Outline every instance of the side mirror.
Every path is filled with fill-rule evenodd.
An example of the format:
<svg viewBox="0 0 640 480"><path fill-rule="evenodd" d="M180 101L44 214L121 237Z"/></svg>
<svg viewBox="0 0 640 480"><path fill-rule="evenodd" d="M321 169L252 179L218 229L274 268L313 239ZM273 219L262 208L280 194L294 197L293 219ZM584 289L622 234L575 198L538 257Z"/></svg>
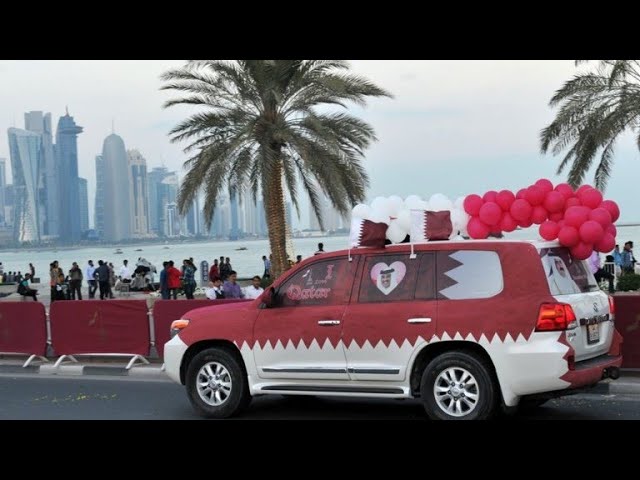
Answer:
<svg viewBox="0 0 640 480"><path fill-rule="evenodd" d="M262 296L262 299L261 308L272 308L274 305L274 299L276 296L274 287L268 287L264 292Z"/></svg>

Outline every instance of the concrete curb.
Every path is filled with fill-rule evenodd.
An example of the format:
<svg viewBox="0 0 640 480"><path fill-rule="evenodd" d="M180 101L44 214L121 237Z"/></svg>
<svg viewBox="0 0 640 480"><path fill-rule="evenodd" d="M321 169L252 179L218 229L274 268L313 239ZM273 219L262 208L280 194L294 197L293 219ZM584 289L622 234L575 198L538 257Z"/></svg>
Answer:
<svg viewBox="0 0 640 480"><path fill-rule="evenodd" d="M99 376L122 377L130 377L143 379L166 380L170 380L166 373L161 369L161 365L152 365L134 366L128 370L123 366L93 365L81 365L77 364L67 365L61 365L56 368L51 364L45 364L41 365L31 365L25 368L19 365L0 365L0 374L35 374L65 376Z"/></svg>

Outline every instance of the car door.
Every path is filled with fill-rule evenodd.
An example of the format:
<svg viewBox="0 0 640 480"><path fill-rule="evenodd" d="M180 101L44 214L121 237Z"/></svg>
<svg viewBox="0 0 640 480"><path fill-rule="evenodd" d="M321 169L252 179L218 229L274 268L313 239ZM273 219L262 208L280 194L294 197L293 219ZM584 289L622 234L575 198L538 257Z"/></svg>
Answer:
<svg viewBox="0 0 640 480"><path fill-rule="evenodd" d="M257 342L254 348L254 355L259 377L268 379L333 380L348 380L344 350L341 340L343 315L351 293L359 258L355 255L350 262L347 256L314 261L302 267L279 286L271 306L260 311L254 326L254 337Z"/></svg>
<svg viewBox="0 0 640 480"><path fill-rule="evenodd" d="M437 306L435 295L435 257L432 252L418 254L416 259L411 259L408 253L370 255L363 259L359 284L353 294L344 316L343 335L349 376L354 380L373 381L399 381L405 378L412 357L421 344L430 340L435 333Z"/></svg>

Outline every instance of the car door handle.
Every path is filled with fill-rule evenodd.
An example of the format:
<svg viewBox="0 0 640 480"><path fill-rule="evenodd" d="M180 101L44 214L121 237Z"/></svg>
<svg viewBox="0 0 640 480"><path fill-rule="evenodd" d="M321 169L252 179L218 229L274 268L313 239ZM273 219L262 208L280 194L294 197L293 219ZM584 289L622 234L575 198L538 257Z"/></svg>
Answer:
<svg viewBox="0 0 640 480"><path fill-rule="evenodd" d="M420 324L431 323L432 319L430 318L411 318L407 320L407 323L414 324Z"/></svg>
<svg viewBox="0 0 640 480"><path fill-rule="evenodd" d="M338 325L341 323L340 320L320 320L322 321L318 321L318 325L325 326L331 326Z"/></svg>

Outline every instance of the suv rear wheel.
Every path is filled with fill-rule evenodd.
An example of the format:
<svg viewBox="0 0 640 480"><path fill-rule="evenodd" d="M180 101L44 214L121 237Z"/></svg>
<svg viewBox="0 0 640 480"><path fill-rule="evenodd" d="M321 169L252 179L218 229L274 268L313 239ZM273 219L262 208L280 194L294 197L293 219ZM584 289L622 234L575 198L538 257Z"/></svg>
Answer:
<svg viewBox="0 0 640 480"><path fill-rule="evenodd" d="M496 396L494 384L489 369L481 359L472 353L462 352L448 352L435 357L426 367L422 375L420 388L421 398L427 414L431 419L452 420L468 420L487 419L493 414L496 402Z"/></svg>
<svg viewBox="0 0 640 480"><path fill-rule="evenodd" d="M246 376L242 365L237 356L225 349L215 347L204 350L197 354L189 364L185 380L188 396L193 407L199 415L209 418L226 418L241 412L249 403L251 399Z"/></svg>

